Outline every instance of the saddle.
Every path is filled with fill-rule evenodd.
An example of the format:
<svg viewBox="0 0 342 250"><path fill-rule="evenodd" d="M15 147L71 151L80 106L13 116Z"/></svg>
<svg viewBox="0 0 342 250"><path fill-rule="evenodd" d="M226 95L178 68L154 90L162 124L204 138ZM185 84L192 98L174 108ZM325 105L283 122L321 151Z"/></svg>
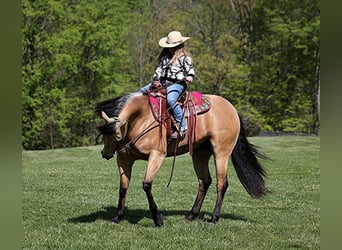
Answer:
<svg viewBox="0 0 342 250"><path fill-rule="evenodd" d="M200 92L196 91L190 91L186 90L179 96L178 103L181 107L183 111L184 117L186 120L188 129L187 132L189 140L189 146L196 140L197 120L197 116L205 113L209 111L211 107L209 100ZM162 125L166 126L167 132L167 136L170 136L173 130L176 129L176 123L173 117L167 104L166 95L166 90L162 88L157 90L148 92L149 102L152 113L155 119L159 122L160 129Z"/></svg>

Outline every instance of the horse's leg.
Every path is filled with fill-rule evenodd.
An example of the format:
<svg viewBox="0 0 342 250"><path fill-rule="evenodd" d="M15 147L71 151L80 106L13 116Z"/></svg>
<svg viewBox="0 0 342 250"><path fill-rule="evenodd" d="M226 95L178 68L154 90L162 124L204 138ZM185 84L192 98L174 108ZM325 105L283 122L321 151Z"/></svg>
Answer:
<svg viewBox="0 0 342 250"><path fill-rule="evenodd" d="M116 214L116 215L112 220L113 223L119 223L123 218L126 198L126 194L128 189L131 177L131 172L134 161L130 159L127 157L120 155L118 155L117 160L120 176L120 180L119 199Z"/></svg>
<svg viewBox="0 0 342 250"><path fill-rule="evenodd" d="M151 210L153 220L155 224L155 226L162 226L163 224L163 218L162 214L158 211L157 206L154 200L152 193L152 183L165 157L165 155L161 153L156 151L152 151L150 154L149 158L145 177L143 183L143 189L145 192L147 196L150 212Z"/></svg>
<svg viewBox="0 0 342 250"><path fill-rule="evenodd" d="M202 149L200 150L195 150L193 153L193 157L192 155L194 169L197 175L198 179L198 183L199 183L197 196L190 212L185 218L186 220L190 221L198 217L205 197L207 193L209 187L212 181L210 174L208 165L210 157L212 154L211 150L207 149L206 150Z"/></svg>
<svg viewBox="0 0 342 250"><path fill-rule="evenodd" d="M211 223L216 223L219 219L221 212L222 203L224 198L224 196L228 188L227 170L228 166L228 155L224 154L220 154L222 155L216 155L215 158L216 173L217 179L217 198L215 207L211 219L208 221Z"/></svg>

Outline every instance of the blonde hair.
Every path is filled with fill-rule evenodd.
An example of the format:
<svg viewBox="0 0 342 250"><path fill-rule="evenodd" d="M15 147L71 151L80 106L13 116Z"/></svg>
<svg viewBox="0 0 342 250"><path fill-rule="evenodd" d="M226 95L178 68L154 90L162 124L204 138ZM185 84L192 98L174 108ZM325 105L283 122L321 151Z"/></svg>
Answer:
<svg viewBox="0 0 342 250"><path fill-rule="evenodd" d="M171 64L179 58L182 54L186 57L190 55L189 54L187 50L184 45L184 43L181 44L173 48L164 48L159 55L158 59L158 63L164 56L166 56L171 59L170 60L168 63L169 65ZM172 54L170 51L170 49L175 49L174 53Z"/></svg>

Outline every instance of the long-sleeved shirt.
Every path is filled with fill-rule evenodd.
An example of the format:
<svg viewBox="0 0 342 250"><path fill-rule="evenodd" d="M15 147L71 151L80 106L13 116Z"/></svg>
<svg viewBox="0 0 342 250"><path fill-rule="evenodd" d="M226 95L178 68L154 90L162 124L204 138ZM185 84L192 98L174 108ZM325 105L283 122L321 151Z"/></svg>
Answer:
<svg viewBox="0 0 342 250"><path fill-rule="evenodd" d="M186 76L190 76L194 77L195 75L194 67L193 66L191 57L186 57L182 54L180 57L171 64L170 65L168 64L170 60L167 56L162 57L155 71L153 78L158 78L156 79L164 78L176 80L183 80Z"/></svg>

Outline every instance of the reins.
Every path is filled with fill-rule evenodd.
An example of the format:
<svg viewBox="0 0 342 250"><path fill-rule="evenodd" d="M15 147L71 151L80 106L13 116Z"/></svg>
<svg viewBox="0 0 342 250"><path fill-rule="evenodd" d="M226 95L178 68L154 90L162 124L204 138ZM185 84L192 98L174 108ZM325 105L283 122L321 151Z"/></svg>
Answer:
<svg viewBox="0 0 342 250"><path fill-rule="evenodd" d="M173 161L172 163L170 176L167 186L168 188L170 184L173 176L175 163L177 152L178 147L179 143L180 142L179 137L177 137L175 146L174 150ZM189 93L186 97L186 99L184 103L186 104L187 103L189 98ZM182 117L181 121L183 121L185 114L185 113L184 111ZM189 88L187 85L187 89L183 92L185 93L188 89L189 92ZM190 138L189 136L188 134L188 138ZM188 106L184 106L186 107ZM189 146L190 148L190 145Z"/></svg>
<svg viewBox="0 0 342 250"><path fill-rule="evenodd" d="M146 134L150 131L160 125L158 124L156 124L156 125L152 127L152 125L156 122L155 120L149 125L141 132L135 137L127 143L121 147L119 151L122 151L124 147L127 151L128 150L131 148L130 145L134 145L142 136Z"/></svg>
<svg viewBox="0 0 342 250"><path fill-rule="evenodd" d="M170 184L173 176L175 163L177 152L178 147L180 140L179 142L179 137L177 137L175 146L174 150L173 161L172 163L170 176L167 186L168 188ZM182 120L183 122L185 112L183 112ZM187 95L187 98L185 102L185 104L188 100L187 101L188 97Z"/></svg>

